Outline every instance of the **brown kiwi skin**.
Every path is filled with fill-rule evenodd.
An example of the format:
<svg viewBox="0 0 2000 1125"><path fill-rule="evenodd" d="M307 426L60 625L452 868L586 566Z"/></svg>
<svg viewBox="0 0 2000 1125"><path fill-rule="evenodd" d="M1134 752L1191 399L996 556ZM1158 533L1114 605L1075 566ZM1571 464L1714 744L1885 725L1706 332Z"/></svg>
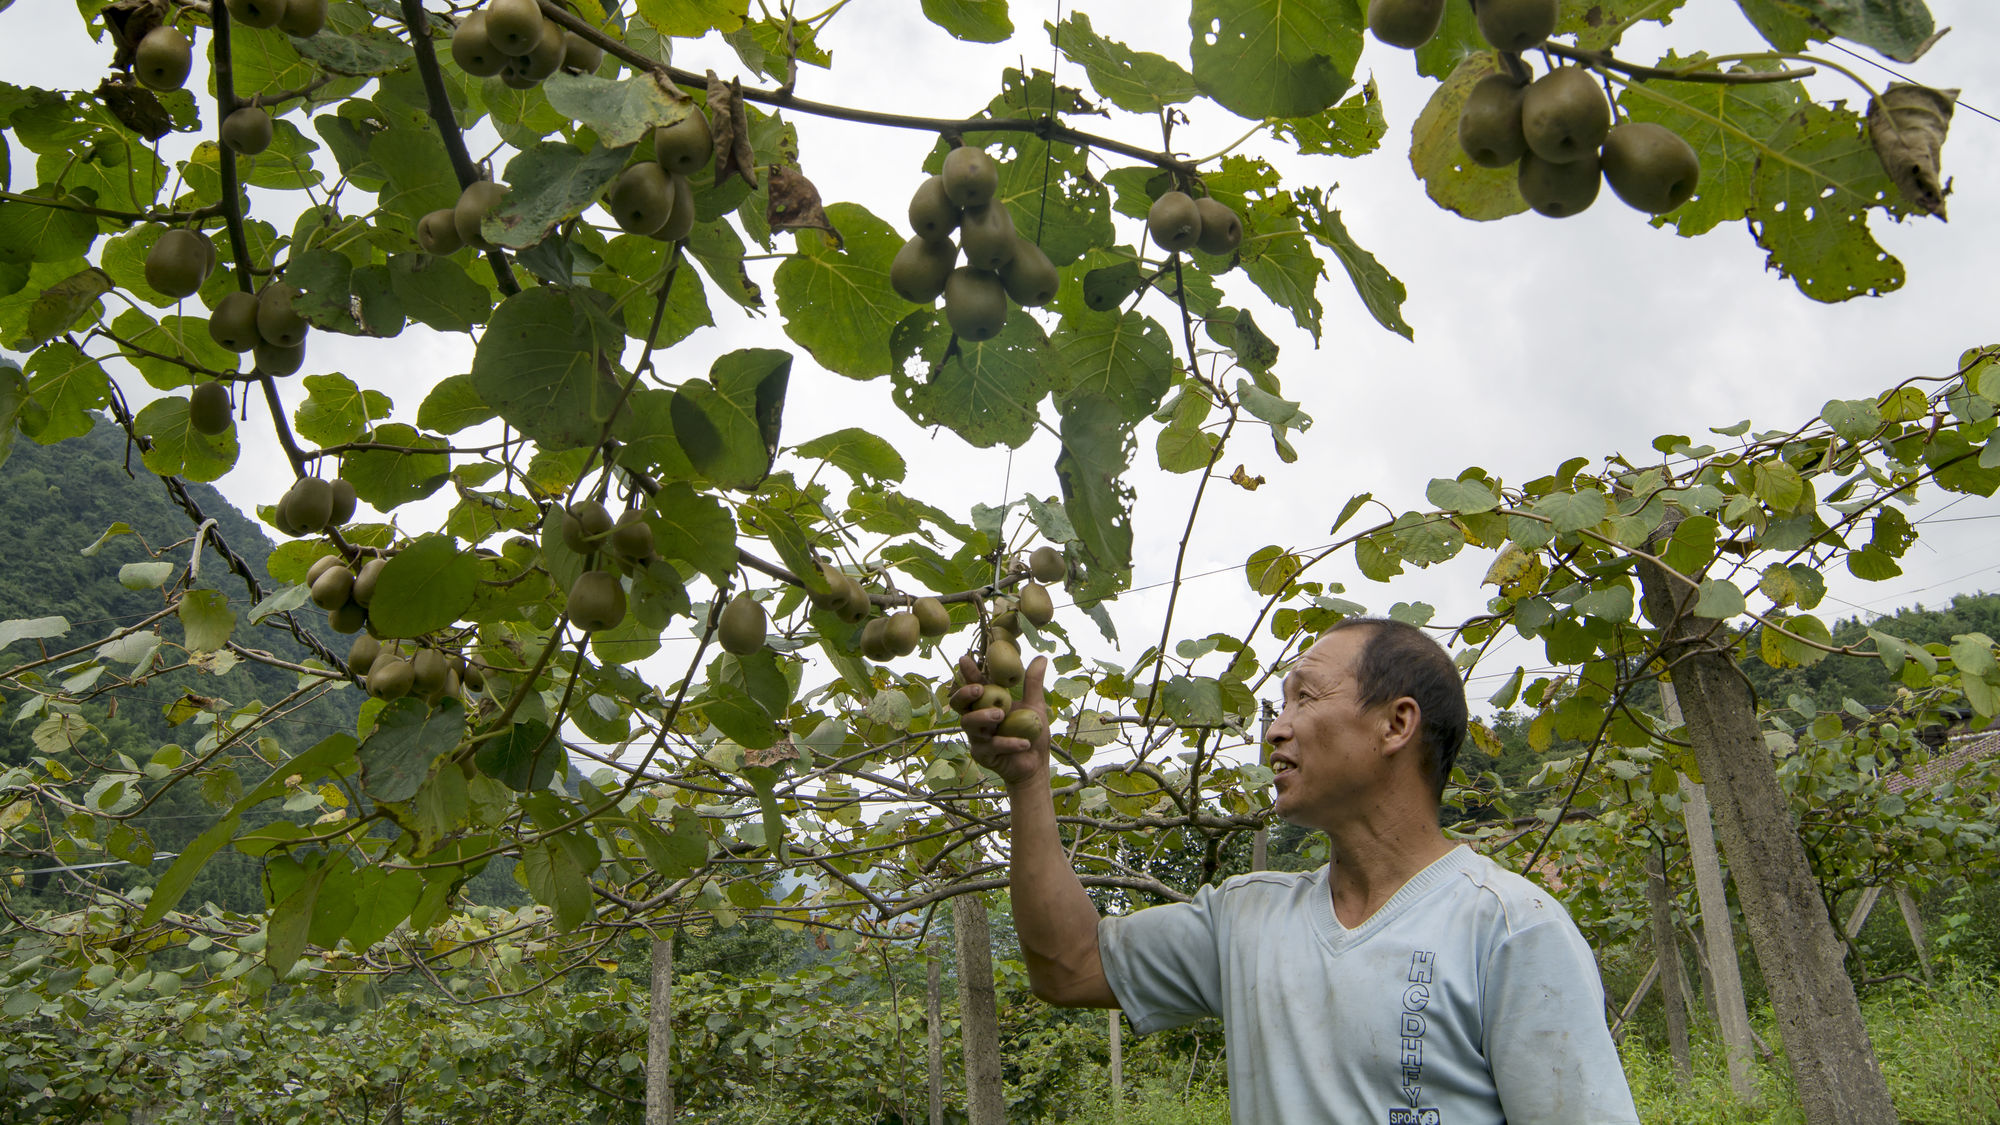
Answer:
<svg viewBox="0 0 2000 1125"><path fill-rule="evenodd" d="M1529 85L1522 98L1522 130L1529 150L1545 161L1562 164L1595 156L1606 137L1611 123L1610 107L1592 72L1577 65L1558 67Z"/></svg>
<svg viewBox="0 0 2000 1125"><path fill-rule="evenodd" d="M1482 0L1475 8L1475 17L1482 36L1496 49L1516 53L1527 51L1548 38L1554 31L1559 15L1559 0Z"/></svg>
<svg viewBox="0 0 2000 1125"><path fill-rule="evenodd" d="M1474 163L1487 168L1502 168L1516 163L1527 150L1527 143L1522 131L1521 108L1526 86L1507 75L1495 74L1480 79L1469 93L1458 122L1458 135L1461 148Z"/></svg>
<svg viewBox="0 0 2000 1125"><path fill-rule="evenodd" d="M1004 327L1007 314L1007 296L997 274L962 266L953 270L946 283L944 294L946 318L954 332L967 341L980 342L997 336Z"/></svg>
<svg viewBox="0 0 2000 1125"><path fill-rule="evenodd" d="M918 304L931 304L942 294L957 260L958 248L948 240L934 241L918 236L910 239L898 251L891 264L890 277L892 288L907 301Z"/></svg>
<svg viewBox="0 0 2000 1125"><path fill-rule="evenodd" d="M998 165L983 149L965 145L950 150L944 158L942 176L946 193L951 202L963 209L987 205L994 199L998 186Z"/></svg>
<svg viewBox="0 0 2000 1125"><path fill-rule="evenodd" d="M1176 252L1192 249L1198 244L1201 234L1200 215L1193 198L1178 190L1169 190L1154 201L1148 212L1147 224L1154 241L1164 250Z"/></svg>
<svg viewBox="0 0 2000 1125"><path fill-rule="evenodd" d="M1438 32L1445 14L1445 0L1371 0L1367 9L1366 21L1370 30L1378 40L1390 45L1413 50L1424 45Z"/></svg>
<svg viewBox="0 0 2000 1125"><path fill-rule="evenodd" d="M227 388L216 382L207 382L198 385L191 391L189 401L189 414L190 424L196 431L209 436L216 436L228 431L231 424L232 408Z"/></svg>
<svg viewBox="0 0 2000 1125"><path fill-rule="evenodd" d="M1600 155L1605 179L1622 201L1635 208L1655 215L1672 211L1691 199L1700 182L1700 160L1690 145L1673 130L1653 122L1626 122L1611 129Z"/></svg>
<svg viewBox="0 0 2000 1125"><path fill-rule="evenodd" d="M1041 307L1054 299L1060 286L1060 273L1041 248L1024 239L1018 239L1012 259L998 272L1009 297L1024 307Z"/></svg>
<svg viewBox="0 0 2000 1125"><path fill-rule="evenodd" d="M963 208L953 202L947 193L943 175L933 175L921 184L910 200L908 215L913 230L917 236L935 242L949 241L962 216Z"/></svg>
<svg viewBox="0 0 2000 1125"><path fill-rule="evenodd" d="M258 304L255 295L239 290L232 290L219 299L210 316L209 329L211 340L229 350L240 354L252 351L260 339L257 329Z"/></svg>
<svg viewBox="0 0 2000 1125"><path fill-rule="evenodd" d="M1241 219L1232 208L1210 197L1203 196L1195 201L1198 214L1201 220L1201 235L1197 242L1197 248L1207 254L1219 256L1234 253L1240 245L1243 233Z"/></svg>
<svg viewBox="0 0 2000 1125"><path fill-rule="evenodd" d="M1517 174L1517 184L1523 197L1538 214L1553 218L1567 218L1587 209L1596 198L1601 181L1599 160L1595 152L1586 159L1564 163L1554 163L1543 160L1531 152L1522 157Z"/></svg>
<svg viewBox="0 0 2000 1125"><path fill-rule="evenodd" d="M451 53L454 60L464 72L475 77L491 77L499 75L504 67L507 56L493 46L486 24L487 17L485 11L473 11L462 20L451 39Z"/></svg>
<svg viewBox="0 0 2000 1125"><path fill-rule="evenodd" d="M708 119L699 108L693 108L688 116L672 125L656 127L653 134L655 158L667 172L689 175L707 165L713 157L713 135Z"/></svg>
<svg viewBox="0 0 2000 1125"><path fill-rule="evenodd" d="M967 265L980 270L997 271L1013 259L1019 241L1010 212L1003 203L995 202L966 208L960 219L960 241Z"/></svg>

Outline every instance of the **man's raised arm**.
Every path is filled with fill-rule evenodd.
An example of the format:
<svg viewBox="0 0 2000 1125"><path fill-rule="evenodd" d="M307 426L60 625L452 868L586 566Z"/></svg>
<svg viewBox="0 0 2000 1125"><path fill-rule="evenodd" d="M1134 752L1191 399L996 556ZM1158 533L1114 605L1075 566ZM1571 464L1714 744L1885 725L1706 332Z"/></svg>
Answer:
<svg viewBox="0 0 2000 1125"><path fill-rule="evenodd" d="M1097 940L1098 913L1061 846L1052 799L1047 711L1042 682L1049 662L1039 656L1027 671L1023 697L1015 707L1033 709L1044 719L1034 740L995 735L1004 714L1000 708L973 710L984 687L983 674L970 656L961 657L961 669L968 683L952 696L975 761L997 773L1007 788L1011 811L1010 896L1014 921L1034 995L1060 1007L1119 1007L1104 973Z"/></svg>

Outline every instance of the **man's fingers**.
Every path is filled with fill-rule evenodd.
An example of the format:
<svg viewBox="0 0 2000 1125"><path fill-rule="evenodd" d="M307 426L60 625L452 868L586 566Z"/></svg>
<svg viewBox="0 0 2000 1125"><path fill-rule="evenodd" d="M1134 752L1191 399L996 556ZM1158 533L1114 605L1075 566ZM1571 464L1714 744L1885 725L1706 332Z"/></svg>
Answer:
<svg viewBox="0 0 2000 1125"><path fill-rule="evenodd" d="M1044 696L1044 677L1049 663L1047 657L1038 655L1027 670L1024 689L1021 701L1023 705L1035 708L1046 713L1046 706Z"/></svg>
<svg viewBox="0 0 2000 1125"><path fill-rule="evenodd" d="M985 675L972 654L968 652L960 656L958 666L963 677L968 685L983 685L985 681Z"/></svg>

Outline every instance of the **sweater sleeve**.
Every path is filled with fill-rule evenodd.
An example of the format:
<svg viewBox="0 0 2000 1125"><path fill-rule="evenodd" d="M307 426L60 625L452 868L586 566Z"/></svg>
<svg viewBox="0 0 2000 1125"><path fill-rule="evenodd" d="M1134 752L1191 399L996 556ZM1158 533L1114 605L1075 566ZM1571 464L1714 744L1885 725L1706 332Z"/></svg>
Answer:
<svg viewBox="0 0 2000 1125"><path fill-rule="evenodd" d="M1482 988L1484 1046L1506 1121L1541 1125L1638 1125L1639 1120L1616 1048L1605 1022L1602 986L1593 953L1571 921L1558 910L1507 936L1490 959Z"/></svg>
<svg viewBox="0 0 2000 1125"><path fill-rule="evenodd" d="M1190 902L1155 906L1128 915L1103 917L1098 928L1100 956L1108 983L1137 1032L1143 1035L1185 1024L1202 1017L1223 1014L1217 908L1221 906L1214 887L1203 887Z"/></svg>

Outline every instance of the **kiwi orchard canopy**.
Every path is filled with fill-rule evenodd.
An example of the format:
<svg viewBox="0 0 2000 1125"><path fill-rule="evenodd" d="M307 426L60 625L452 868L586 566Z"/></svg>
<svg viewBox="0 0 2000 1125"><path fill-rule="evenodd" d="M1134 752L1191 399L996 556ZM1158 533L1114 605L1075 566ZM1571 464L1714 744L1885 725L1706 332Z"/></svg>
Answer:
<svg viewBox="0 0 2000 1125"><path fill-rule="evenodd" d="M1407 48L1433 87L1408 155L1432 202L1473 220L1576 213L1599 187L1689 236L1743 218L1772 265L1818 302L1893 291L1903 276L1866 221L1942 210L1937 171L1951 100L1936 90L1861 106L1812 100L1802 47L1833 35L1912 59L1932 34L1921 0L1886 0L1865 17L1829 0L1753 8L1771 52L1626 60L1620 42L1678 4L1435 3L1194 0L1185 58L1133 51L1074 11L1051 29L1062 71L1007 69L986 104L938 107L936 119L810 100L837 5L808 19L730 4L495 1L472 11L416 0L91 0L73 31L112 70L94 90L0 89L12 180L0 203L0 339L27 359L0 369L9 440L59 443L109 415L234 576L166 565L160 614L112 631L50 617L0 625L0 637L38 642L3 678L44 757L0 772L0 817L13 857L152 859L148 810L171 789L203 792L213 822L120 911L35 915L14 953L142 972L151 952L196 942L255 953L186 987L249 996L338 961L357 973L452 972L440 952L389 936L461 932L460 885L494 860L514 861L535 902L490 942L516 952L460 988L511 993L562 974L629 929L762 918L890 939L915 935L940 901L992 886L994 795L943 705L957 655L974 653L1006 706L1026 648L1053 655L1060 809L1090 886L1164 891L1118 844L1133 832L1190 831L1216 841L1262 824L1269 772L1253 762L1256 699L1282 664L1352 607L1290 546L1259 548L1243 572L1265 609L1239 633L1175 639L1172 597L1154 645L1122 668L1082 657L1072 640L1133 582L1134 460L1146 439L1163 471L1202 474L1196 497L1261 481L1211 472L1245 432L1266 430L1283 460L1310 421L1260 320L1321 332L1318 282L1336 259L1379 324L1406 337L1403 285L1352 237L1323 190L1283 179L1280 155L1369 156L1387 132L1378 90L1356 68ZM1491 549L1502 602L1459 635L1477 647L1505 630L1545 641L1564 674L1512 691L1569 731L1613 713L1673 637L1632 621L1634 574L1656 566L1699 593L1694 618L1755 621L1774 662L1826 656L1828 630L1807 613L1814 564L1885 577L1914 534L1884 533L1885 497L1918 486L1990 494L1996 367L1977 350L1955 371L1723 449L1670 443L1671 469L1572 465L1521 488L1474 470L1432 483L1432 506L1352 531L1335 547L1373 579ZM1059 492L950 511L906 495L903 453L860 427L796 440L787 395L808 374L800 359L979 449L1056 435ZM819 197L808 119L936 136L895 214ZM180 665L204 679L172 715L207 732L140 765L82 753L117 692ZM289 479L270 488L268 585L181 486L231 474L252 432L275 440ZM198 872L227 849L279 871L266 914L241 917L183 901ZM1872 653L1992 713L1991 654L1904 651L1885 640ZM1232 113L1258 130L1207 160L1120 139L1133 124ZM702 328L776 308L783 328L692 373L671 358ZM311 742L276 717L323 694L366 691L357 728ZM366 391L316 357L331 333L396 367L404 391ZM1005 3L924 7L956 39L993 43L1014 33ZM422 369L392 337L422 329L477 341L469 372ZM230 666L266 661L304 678L282 707L243 696ZM701 74L670 65L675 44L707 35L735 58ZM1596 732L1622 746L1665 745L1671 729L1605 719ZM302 661L265 651L273 632L302 646ZM1876 512L1868 546L1839 536ZM1738 579L1767 550L1780 570Z"/></svg>

